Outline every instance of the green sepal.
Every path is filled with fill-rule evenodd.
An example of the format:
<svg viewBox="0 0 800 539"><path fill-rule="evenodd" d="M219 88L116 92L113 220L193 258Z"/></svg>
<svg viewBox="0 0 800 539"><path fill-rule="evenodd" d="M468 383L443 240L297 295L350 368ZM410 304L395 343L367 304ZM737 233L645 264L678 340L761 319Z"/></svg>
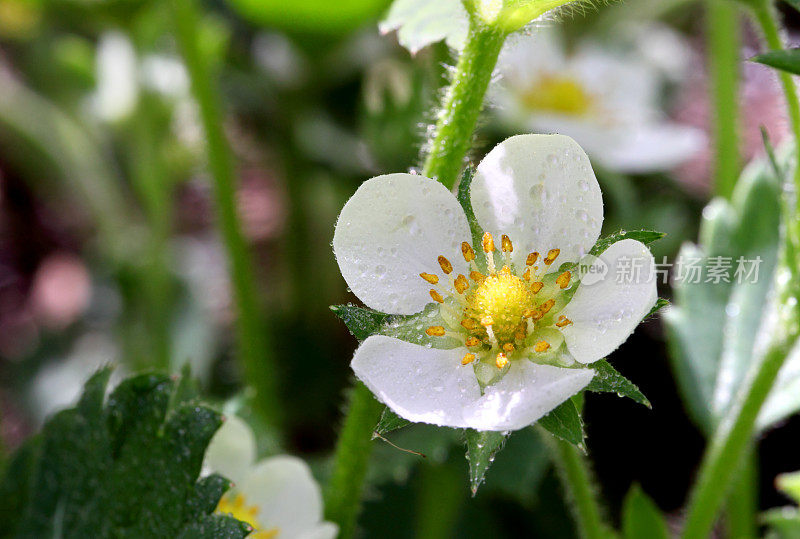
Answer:
<svg viewBox="0 0 800 539"><path fill-rule="evenodd" d="M630 230L632 231L621 230L599 239L589 252L590 255L599 256L613 244L626 239L631 239L636 240L646 245L648 245L664 237L667 234L652 230L642 229L640 230Z"/></svg>
<svg viewBox="0 0 800 539"><path fill-rule="evenodd" d="M400 417L388 407L385 407L380 419L373 432L373 438L382 437L391 432L410 425L412 422Z"/></svg>
<svg viewBox="0 0 800 539"><path fill-rule="evenodd" d="M581 417L572 399L568 399L563 403L542 418L538 420L537 424L555 436L574 445L585 452L585 434Z"/></svg>
<svg viewBox="0 0 800 539"><path fill-rule="evenodd" d="M622 518L623 539L669 539L670 535L663 516L653 501L646 495L638 484L634 484L628 492L623 503Z"/></svg>
<svg viewBox="0 0 800 539"><path fill-rule="evenodd" d="M757 63L760 63L769 67L795 75L800 75L800 48L793 48L791 49L770 51L753 57L750 60Z"/></svg>
<svg viewBox="0 0 800 539"><path fill-rule="evenodd" d="M469 463L469 475L470 489L474 497L485 478L486 473L493 462L496 454L502 449L509 435L508 433L491 431L479 431L471 429L465 429L464 434L467 448L466 457Z"/></svg>
<svg viewBox="0 0 800 539"><path fill-rule="evenodd" d="M455 340L449 337L431 337L426 334L425 329L430 326L445 324L439 312L439 305L431 302L420 313L409 315L391 315L350 304L331 306L331 310L344 322L350 331L360 342L373 335L382 335L396 338L403 341L433 348L446 349L456 348L460 344Z"/></svg>
<svg viewBox="0 0 800 539"><path fill-rule="evenodd" d="M670 300L663 298L658 298L655 305L651 309L648 314L644 317L642 321L646 321L654 316L663 308L670 305Z"/></svg>
<svg viewBox="0 0 800 539"><path fill-rule="evenodd" d="M587 391L607 393L614 393L620 397L627 397L651 409L652 407L651 403L635 384L621 374L605 360L601 360L594 363L589 367L595 371L595 375L585 389Z"/></svg>

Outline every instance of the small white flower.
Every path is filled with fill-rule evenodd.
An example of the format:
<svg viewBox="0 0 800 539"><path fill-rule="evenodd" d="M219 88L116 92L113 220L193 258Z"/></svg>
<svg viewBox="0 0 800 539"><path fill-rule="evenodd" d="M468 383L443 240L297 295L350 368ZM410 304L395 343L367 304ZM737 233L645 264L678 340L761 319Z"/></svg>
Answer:
<svg viewBox="0 0 800 539"><path fill-rule="evenodd" d="M559 135L520 135L500 143L481 161L471 186L471 204L483 235L481 249L486 256L476 256L466 215L454 195L435 180L412 174L388 174L367 180L342 209L332 243L342 273L349 287L367 306L384 312L406 315L418 313L417 344L382 335L371 336L357 349L351 365L358 377L394 412L411 421L454 427L501 431L525 428L586 386L595 372L583 366L605 357L625 340L657 300L653 257L642 243L628 239L612 244L601 257L608 274L578 287L579 276L569 264L581 261L598 239L603 218L601 192L585 152L572 139ZM638 275L629 282L615 278L624 261L637 261Z"/></svg>
<svg viewBox="0 0 800 539"><path fill-rule="evenodd" d="M666 66L638 47L636 53L615 50L595 42L581 43L573 54L567 54L556 28L541 28L532 35L521 37L504 49L498 64L502 82L493 89L492 97L498 106L498 114L507 124L529 131L564 134L575 138L597 162L610 169L628 173L641 173L669 169L682 163L703 148L704 135L695 128L671 122L664 118L659 105L660 95L665 80L678 71L679 66ZM675 50L672 58L685 58L685 51ZM662 28L657 35L665 35Z"/></svg>
<svg viewBox="0 0 800 539"><path fill-rule="evenodd" d="M256 462L256 445L254 436L249 426L236 416L227 416L225 422L214 436L206 452L204 467L205 471L218 473L233 481L234 485L221 499L216 512L228 514L253 526L254 532L247 537L258 539L333 539L338 534L338 528L335 524L323 521L323 509L321 492L308 467L301 459L290 456L275 456Z"/></svg>

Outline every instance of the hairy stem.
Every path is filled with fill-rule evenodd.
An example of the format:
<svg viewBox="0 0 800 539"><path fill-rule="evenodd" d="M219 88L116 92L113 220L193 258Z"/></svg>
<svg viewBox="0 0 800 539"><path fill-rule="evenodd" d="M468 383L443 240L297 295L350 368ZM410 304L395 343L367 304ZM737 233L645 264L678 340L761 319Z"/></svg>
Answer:
<svg viewBox="0 0 800 539"><path fill-rule="evenodd" d="M236 205L234 157L224 135L220 101L211 64L201 51L198 33L199 19L195 0L172 0L173 15L178 40L190 75L192 91L199 107L207 143L208 163L211 174L219 228L227 251L237 312L237 335L238 353L245 379L252 385L256 393L254 401L255 407L265 421L273 426L279 423L280 412L277 388L276 371L272 357L269 335L259 304L257 287L251 259L243 234Z"/></svg>
<svg viewBox="0 0 800 539"><path fill-rule="evenodd" d="M433 139L423 167L422 174L438 181L450 189L454 186L465 157L471 146L473 133L496 62L506 36L503 32L483 25L474 18L471 22L467 43L459 58L452 81L447 91L442 109L438 115Z"/></svg>
<svg viewBox="0 0 800 539"><path fill-rule="evenodd" d="M558 439L553 439L554 454L562 483L567 494L580 537L587 539L601 539L608 536L607 530L603 523L601 510L597 500L590 467L585 457L576 447L569 443ZM551 434L542 432L544 436L552 438Z"/></svg>

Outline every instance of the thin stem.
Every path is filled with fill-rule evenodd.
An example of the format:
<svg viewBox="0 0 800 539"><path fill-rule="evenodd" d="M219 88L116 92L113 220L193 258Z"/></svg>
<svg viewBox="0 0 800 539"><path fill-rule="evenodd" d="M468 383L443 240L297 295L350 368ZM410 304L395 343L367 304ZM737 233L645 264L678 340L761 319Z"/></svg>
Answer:
<svg viewBox="0 0 800 539"><path fill-rule="evenodd" d="M252 384L256 392L254 402L256 408L265 421L274 426L279 423L280 414L275 367L272 360L270 339L259 304L257 288L251 258L246 245L236 207L235 177L233 156L224 135L220 100L209 60L201 53L198 32L199 19L195 0L172 0L173 16L179 42L190 76L193 95L198 103L207 141L208 163L211 173L219 227L227 251L238 317L237 327L238 354L242 364L245 379Z"/></svg>
<svg viewBox="0 0 800 539"><path fill-rule="evenodd" d="M325 491L325 511L327 519L338 524L340 528L339 539L346 539L353 536L357 519L359 513L369 457L372 451L372 432L379 419L383 405L375 399L371 392L364 384L357 382L351 392L344 424L338 441L334 458L333 471Z"/></svg>
<svg viewBox="0 0 800 539"><path fill-rule="evenodd" d="M592 478L592 473L586 458L575 446L562 440L553 439L554 453L562 482L570 502L570 506L581 537L585 539L602 539L608 535L601 516L601 510L597 500ZM552 437L549 433L544 436Z"/></svg>
<svg viewBox="0 0 800 539"><path fill-rule="evenodd" d="M473 19L470 24L470 28L467 43L459 58L453 79L447 91L443 107L438 116L433 139L423 167L422 174L437 180L450 189L454 186L463 162L464 157L470 148L474 129L483 104L485 94L506 35L501 31L485 26Z"/></svg>
<svg viewBox="0 0 800 539"><path fill-rule="evenodd" d="M728 537L735 538L757 537L757 525L756 516L758 508L757 494L758 490L758 465L755 451L752 446L746 454L738 471L736 480L726 504L725 523Z"/></svg>
<svg viewBox="0 0 800 539"><path fill-rule="evenodd" d="M730 199L740 172L740 161L738 122L739 116L738 89L739 67L740 28L738 8L735 3L728 0L707 0L706 5L708 62L709 62L710 94L713 118L713 135L715 146L714 180L715 194Z"/></svg>
<svg viewBox="0 0 800 539"><path fill-rule="evenodd" d="M757 369L746 381L744 391L739 393L745 397L737 401L718 427L707 449L693 490L691 494L686 526L683 534L684 538L699 539L708 537L715 521L719 509L737 475L737 469L741 465L744 454L751 440L754 427L758 414L773 385L776 378L788 355L795 336L785 336L774 341Z"/></svg>

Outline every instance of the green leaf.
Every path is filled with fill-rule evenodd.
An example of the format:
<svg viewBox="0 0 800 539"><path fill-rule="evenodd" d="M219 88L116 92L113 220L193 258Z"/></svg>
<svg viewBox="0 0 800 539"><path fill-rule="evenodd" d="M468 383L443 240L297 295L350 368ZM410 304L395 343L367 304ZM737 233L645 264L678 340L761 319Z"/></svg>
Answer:
<svg viewBox="0 0 800 539"><path fill-rule="evenodd" d="M595 376L585 389L588 391L614 393L621 397L626 397L630 398L636 402L650 408L652 407L650 402L641 392L637 386L617 371L605 360L601 360L592 364L591 368L596 371Z"/></svg>
<svg viewBox="0 0 800 539"><path fill-rule="evenodd" d="M400 429L412 423L396 414L388 407L385 407L378 424L375 428L373 434L373 438L384 436L390 432Z"/></svg>
<svg viewBox="0 0 800 539"><path fill-rule="evenodd" d="M668 528L660 511L650 498L644 493L639 485L635 484L631 488L626 496L623 505L622 518L623 538L628 539L669 539Z"/></svg>
<svg viewBox="0 0 800 539"><path fill-rule="evenodd" d="M793 499L795 503L800 504L800 472L794 472L792 473L787 473L779 475L776 480L776 487L785 494Z"/></svg>
<svg viewBox="0 0 800 539"><path fill-rule="evenodd" d="M452 49L462 49L466 40L468 28L468 16L460 0L438 0L434 2L427 0L394 0L386 18L379 24L380 32L385 33L397 30L399 43L413 54L430 44L444 40Z"/></svg>
<svg viewBox="0 0 800 539"><path fill-rule="evenodd" d="M429 337L424 330L431 325L446 325L439 313L438 304L431 303L419 313L412 315L391 315L353 305L344 305L332 306L331 310L344 321L351 333L361 342L371 335L384 335L408 342L440 349L450 349L458 347L460 343L455 339L448 337Z"/></svg>
<svg viewBox="0 0 800 539"><path fill-rule="evenodd" d="M590 251L591 256L599 256L609 247L615 243L627 239L634 239L646 245L648 245L664 237L664 233L651 230L642 229L629 231L621 230L603 238L600 238Z"/></svg>
<svg viewBox="0 0 800 539"><path fill-rule="evenodd" d="M794 48L792 49L771 51L752 57L751 61L759 63L783 71L796 75L800 75L800 48Z"/></svg>
<svg viewBox="0 0 800 539"><path fill-rule="evenodd" d="M658 298L657 302L650 311L644 318L643 321L648 319L656 315L663 308L669 305L670 301L664 298Z"/></svg>
<svg viewBox="0 0 800 539"><path fill-rule="evenodd" d="M485 478L486 473L493 462L496 454L501 450L508 436L507 434L501 432L487 431L478 431L471 429L465 429L465 435L467 450L466 456L469 463L469 477L471 492L474 497Z"/></svg>
<svg viewBox="0 0 800 539"><path fill-rule="evenodd" d="M731 202L718 199L711 202L703 212L699 245L684 245L679 254L679 260L693 263L702 273L700 278L675 278L673 304L663 316L668 332L668 343L673 366L678 385L693 420L708 433L712 432L720 418L730 406L748 370L758 355L754 347L765 312L777 262L781 206L779 185L768 160L759 160L748 166L737 183ZM759 428L763 428L800 408L796 390L779 391L775 389L767 401L759 417ZM762 260L758 266L758 279L736 279L739 257L745 260ZM730 268L723 274L729 282L708 282L708 268L726 257L730 260Z"/></svg>
<svg viewBox="0 0 800 539"><path fill-rule="evenodd" d="M770 533L764 536L773 539L800 539L800 512L794 507L783 507L769 510L763 513L760 520L769 527Z"/></svg>
<svg viewBox="0 0 800 539"><path fill-rule="evenodd" d="M270 28L277 27L284 30L328 34L343 34L362 25L367 21L379 15L388 5L388 0L340 0L336 2L325 0L307 0L288 2L281 0L227 0L231 7L250 22Z"/></svg>
<svg viewBox="0 0 800 539"><path fill-rule="evenodd" d="M553 410L543 418L539 419L538 424L555 436L576 446L585 452L584 438L585 440L585 434L581 417L573 401L569 399Z"/></svg>
<svg viewBox="0 0 800 539"><path fill-rule="evenodd" d="M102 369L89 380L76 407L60 412L48 421L40 434L22 448L15 457L15 464L0 484L0 508L13 508L13 513L5 514L0 529L7 535L25 536L108 537L244 537L250 529L244 522L212 513L230 483L215 475L197 482L205 449L221 422L219 414L194 402L176 398L176 382L167 376L148 374L126 379L103 401L110 370Z"/></svg>

